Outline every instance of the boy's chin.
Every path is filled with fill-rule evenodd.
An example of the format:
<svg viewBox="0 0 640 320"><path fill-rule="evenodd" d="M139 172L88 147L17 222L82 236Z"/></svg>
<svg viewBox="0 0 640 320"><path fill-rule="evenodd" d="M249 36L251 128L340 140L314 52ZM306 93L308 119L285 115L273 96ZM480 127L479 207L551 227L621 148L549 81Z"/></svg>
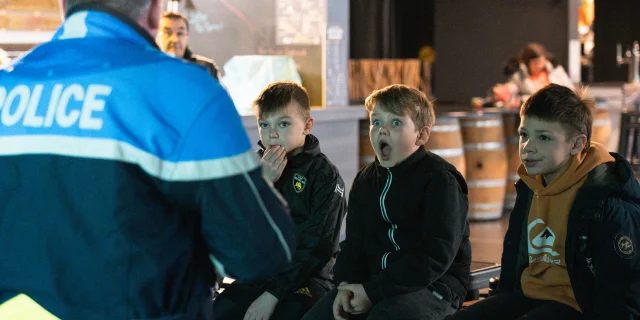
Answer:
<svg viewBox="0 0 640 320"><path fill-rule="evenodd" d="M378 161L382 167L389 168L395 166L396 162L393 158L394 157L390 157L385 160L383 159L379 156L377 156Z"/></svg>
<svg viewBox="0 0 640 320"><path fill-rule="evenodd" d="M546 170L542 170L538 168L529 168L526 166L524 166L527 173L527 175L532 176L546 175L547 174Z"/></svg>

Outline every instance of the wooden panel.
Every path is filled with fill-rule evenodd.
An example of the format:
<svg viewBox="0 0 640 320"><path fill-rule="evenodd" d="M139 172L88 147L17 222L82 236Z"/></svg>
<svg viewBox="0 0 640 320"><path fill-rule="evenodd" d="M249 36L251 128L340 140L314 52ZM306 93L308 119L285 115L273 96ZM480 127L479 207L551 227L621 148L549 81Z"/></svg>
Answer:
<svg viewBox="0 0 640 320"><path fill-rule="evenodd" d="M509 214L505 214L499 221L475 222L470 223L471 234L470 235L470 240L472 244L472 261L478 261L500 263L501 259L503 242L508 226L508 222Z"/></svg>
<svg viewBox="0 0 640 320"><path fill-rule="evenodd" d="M58 0L5 0L5 9L8 11L28 11L59 12L59 7ZM0 3L4 2L0 0ZM0 4L0 8L3 6Z"/></svg>
<svg viewBox="0 0 640 320"><path fill-rule="evenodd" d="M0 29L11 30L24 30L31 31L54 30L60 25L61 21L59 14L47 13L49 14L37 14L22 12L14 12L8 14L5 16L0 16Z"/></svg>
<svg viewBox="0 0 640 320"><path fill-rule="evenodd" d="M33 0L29 1L19 0L0 0L0 30L5 30L16 31L20 30L27 31L35 31L54 30L61 24L61 18L59 5L57 0Z"/></svg>

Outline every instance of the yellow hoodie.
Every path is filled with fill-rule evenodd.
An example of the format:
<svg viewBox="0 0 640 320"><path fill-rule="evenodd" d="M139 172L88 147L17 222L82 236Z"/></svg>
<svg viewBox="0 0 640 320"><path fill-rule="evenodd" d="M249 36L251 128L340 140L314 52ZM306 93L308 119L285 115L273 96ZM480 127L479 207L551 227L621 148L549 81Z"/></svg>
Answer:
<svg viewBox="0 0 640 320"><path fill-rule="evenodd" d="M579 311L581 311L575 299L566 267L565 254L565 244L567 231L568 217L578 191L585 181L589 172L600 164L615 161L603 145L592 142L590 150L573 157L568 168L545 187L542 176L529 176L522 164L517 171L521 178L534 193L528 217L528 249L529 265L523 272L521 278L522 289L526 297L541 300L552 300L568 305Z"/></svg>

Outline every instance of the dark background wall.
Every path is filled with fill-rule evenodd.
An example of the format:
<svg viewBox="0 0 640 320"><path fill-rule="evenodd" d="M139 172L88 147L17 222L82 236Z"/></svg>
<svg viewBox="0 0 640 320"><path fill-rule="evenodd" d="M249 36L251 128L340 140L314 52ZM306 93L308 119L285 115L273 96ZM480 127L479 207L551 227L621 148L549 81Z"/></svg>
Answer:
<svg viewBox="0 0 640 320"><path fill-rule="evenodd" d="M503 64L510 57L515 56L526 43L534 41L542 43L556 57L567 70L568 41L569 37L568 28L568 0L435 0L435 47L437 58L435 65L435 77L434 93L439 100L468 103L471 97L484 95L491 86L505 79L502 73Z"/></svg>
<svg viewBox="0 0 640 320"><path fill-rule="evenodd" d="M350 18L351 40L350 58L354 59L371 58L416 58L421 47L427 45L433 46L434 38L434 0L350 0Z"/></svg>
<svg viewBox="0 0 640 320"><path fill-rule="evenodd" d="M640 1L636 0L618 0L614 1L604 0L595 0L595 15L594 24L595 42L593 62L594 66L594 81L598 82L619 81L627 81L627 66L618 67L615 60L616 50L616 43L620 42L623 46L623 54L626 46L630 46L634 40L640 40Z"/></svg>

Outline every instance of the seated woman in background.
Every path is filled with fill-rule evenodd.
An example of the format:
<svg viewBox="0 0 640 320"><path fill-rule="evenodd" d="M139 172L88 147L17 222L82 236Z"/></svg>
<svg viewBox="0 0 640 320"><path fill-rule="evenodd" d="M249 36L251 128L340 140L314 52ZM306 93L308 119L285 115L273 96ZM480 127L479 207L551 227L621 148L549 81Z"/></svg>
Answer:
<svg viewBox="0 0 640 320"><path fill-rule="evenodd" d="M514 107L519 107L523 96L528 96L552 83L564 86L573 90L575 87L565 70L548 52L541 44L535 43L529 43L521 52L518 58L519 64L519 68L514 68L513 58L505 67L505 73L509 72L509 82L497 85L493 88L494 101L500 101L505 104L507 108Z"/></svg>

